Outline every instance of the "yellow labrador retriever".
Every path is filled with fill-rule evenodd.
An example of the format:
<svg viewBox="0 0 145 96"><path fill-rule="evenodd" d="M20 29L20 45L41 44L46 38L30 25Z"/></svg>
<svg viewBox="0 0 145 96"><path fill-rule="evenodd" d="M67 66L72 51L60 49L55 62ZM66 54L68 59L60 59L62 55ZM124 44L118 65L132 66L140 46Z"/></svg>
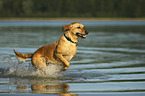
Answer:
<svg viewBox="0 0 145 96"><path fill-rule="evenodd" d="M46 46L41 47L34 52L33 54L22 54L14 50L14 52L16 55L17 59L19 59L21 61L25 62L26 58L31 58L31 60L32 64L35 68L40 70L45 69L48 64L52 64L63 65L63 69L59 71L63 71L67 70L70 65L69 61L74 57L77 51L77 46L78 38L86 38L86 36L88 33L88 31L84 29L84 25L80 23L76 22L75 22L68 25L63 26L63 31L65 31L64 33L56 42L49 45L44 45Z"/></svg>

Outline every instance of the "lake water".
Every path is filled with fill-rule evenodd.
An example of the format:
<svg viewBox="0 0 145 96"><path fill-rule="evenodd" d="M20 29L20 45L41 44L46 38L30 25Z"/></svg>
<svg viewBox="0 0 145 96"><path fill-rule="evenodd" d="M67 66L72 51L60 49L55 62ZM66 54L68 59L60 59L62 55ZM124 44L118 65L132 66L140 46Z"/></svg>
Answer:
<svg viewBox="0 0 145 96"><path fill-rule="evenodd" d="M50 94L55 96L60 95L74 96L79 95L88 95L106 96L111 95L116 96L145 96L145 21L79 21L84 24L86 29L90 32L86 39L79 39L78 48L76 56L70 61L71 64L68 70L64 72L57 73L53 72L56 66L48 66L48 73L44 74L38 71L35 71L31 65L31 62L29 58L25 63L18 62L13 52L13 48L14 49L22 53L32 53L38 48L44 45L50 44L58 40L62 36L63 32L62 31L62 26L72 23L69 21L0 21L0 95L12 96L19 95L24 95L23 93L30 95Z"/></svg>

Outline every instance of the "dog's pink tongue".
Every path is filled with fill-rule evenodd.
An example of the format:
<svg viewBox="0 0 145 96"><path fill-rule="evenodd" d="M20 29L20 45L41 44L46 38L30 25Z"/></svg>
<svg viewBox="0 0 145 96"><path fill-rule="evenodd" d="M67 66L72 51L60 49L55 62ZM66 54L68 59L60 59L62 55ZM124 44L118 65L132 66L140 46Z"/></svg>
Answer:
<svg viewBox="0 0 145 96"><path fill-rule="evenodd" d="M87 35L83 35L84 39L86 36Z"/></svg>

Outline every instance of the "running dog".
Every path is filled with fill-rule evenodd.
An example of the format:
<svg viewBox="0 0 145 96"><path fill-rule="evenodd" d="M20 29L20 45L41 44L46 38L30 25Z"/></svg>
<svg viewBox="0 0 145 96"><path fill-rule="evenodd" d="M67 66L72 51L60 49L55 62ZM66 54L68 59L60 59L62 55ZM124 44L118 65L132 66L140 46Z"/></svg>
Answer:
<svg viewBox="0 0 145 96"><path fill-rule="evenodd" d="M86 36L89 32L88 31L84 29L84 25L80 23L76 22L74 22L69 25L65 25L62 30L64 31L64 34L55 42L49 45L44 45L46 46L41 47L38 49L32 54L22 54L14 50L14 54L15 53L18 60L25 62L26 58L31 58L32 65L37 69L41 70L45 69L48 64L63 65L63 68L59 71L63 71L67 70L70 65L69 61L74 57L77 51L77 46L78 38L86 38Z"/></svg>

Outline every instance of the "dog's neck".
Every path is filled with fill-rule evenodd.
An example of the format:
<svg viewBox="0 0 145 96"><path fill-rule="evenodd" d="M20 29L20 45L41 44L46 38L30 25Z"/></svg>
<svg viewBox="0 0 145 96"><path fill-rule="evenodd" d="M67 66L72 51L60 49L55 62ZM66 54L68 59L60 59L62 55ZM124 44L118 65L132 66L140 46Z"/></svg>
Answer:
<svg viewBox="0 0 145 96"><path fill-rule="evenodd" d="M64 34L64 37L69 41L72 43L76 44L78 43L71 40L71 39Z"/></svg>
<svg viewBox="0 0 145 96"><path fill-rule="evenodd" d="M64 35L65 38L72 43L77 44L78 40L79 39L75 36L76 37L70 35L73 35L68 33L69 32L65 32Z"/></svg>

